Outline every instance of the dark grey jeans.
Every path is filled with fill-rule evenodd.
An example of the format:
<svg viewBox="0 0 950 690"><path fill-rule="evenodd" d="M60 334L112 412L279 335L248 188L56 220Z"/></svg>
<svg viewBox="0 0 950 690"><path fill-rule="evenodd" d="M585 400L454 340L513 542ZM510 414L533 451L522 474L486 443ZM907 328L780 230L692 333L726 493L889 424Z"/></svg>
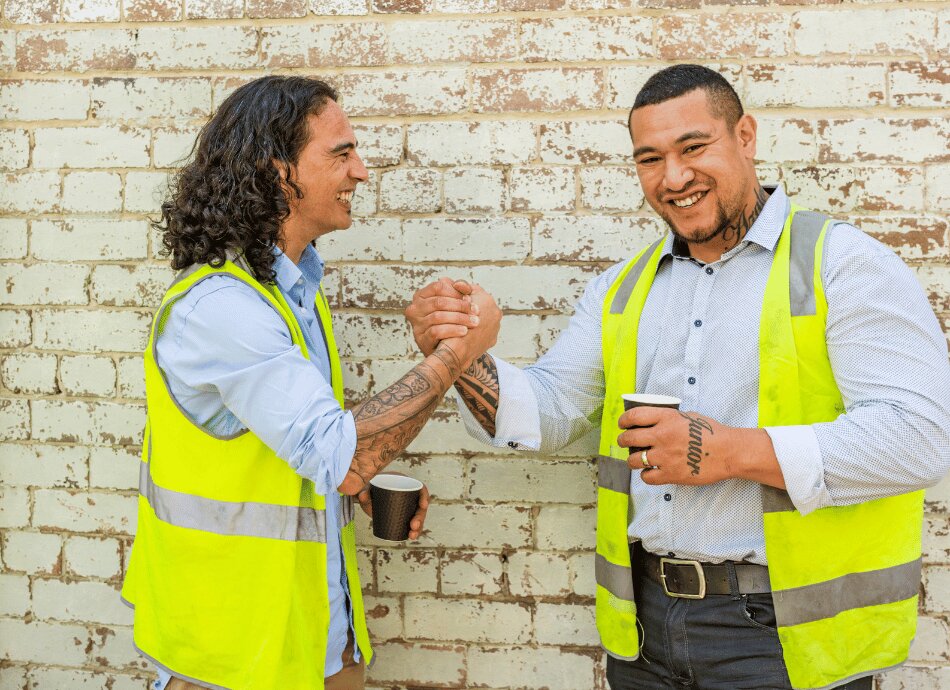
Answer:
<svg viewBox="0 0 950 690"><path fill-rule="evenodd" d="M730 595L713 595L699 601L668 597L659 585L643 576L637 578L635 586L642 647L639 659L629 662L607 657L607 677L611 690L741 690L791 690L791 686L783 659L775 622L771 594ZM871 690L873 678L865 677L839 687L849 690Z"/></svg>

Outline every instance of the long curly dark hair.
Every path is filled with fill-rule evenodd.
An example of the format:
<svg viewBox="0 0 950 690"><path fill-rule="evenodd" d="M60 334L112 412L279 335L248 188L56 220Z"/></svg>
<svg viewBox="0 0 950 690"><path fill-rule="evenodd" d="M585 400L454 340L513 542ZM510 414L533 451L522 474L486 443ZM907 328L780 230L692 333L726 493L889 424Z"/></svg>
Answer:
<svg viewBox="0 0 950 690"><path fill-rule="evenodd" d="M172 181L169 199L161 206L161 218L152 225L163 233L163 244L175 269L182 269L196 263L207 263L216 267L223 265L228 250L242 254L259 281L269 282L274 279L272 250L279 240L281 224L289 215L288 192L302 199L302 192L290 173L309 137L308 115L318 115L330 100L336 101L339 95L331 86L320 80L294 76L267 76L243 85L230 95L200 132L186 164ZM281 169L286 177L282 184Z"/></svg>

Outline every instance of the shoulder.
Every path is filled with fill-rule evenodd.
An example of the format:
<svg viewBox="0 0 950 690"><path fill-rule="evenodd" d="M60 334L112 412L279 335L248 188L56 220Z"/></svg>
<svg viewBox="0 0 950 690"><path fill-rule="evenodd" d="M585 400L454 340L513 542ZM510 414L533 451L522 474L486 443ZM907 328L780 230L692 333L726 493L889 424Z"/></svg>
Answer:
<svg viewBox="0 0 950 690"><path fill-rule="evenodd" d="M283 319L268 301L252 286L228 274L216 274L201 280L170 307L164 334L172 335L179 344L187 333L190 340L199 339L206 343L254 340L260 336L290 338Z"/></svg>
<svg viewBox="0 0 950 690"><path fill-rule="evenodd" d="M890 292L896 299L920 291L920 286L912 269L888 246L848 222L840 222L829 229L823 252L821 274L825 288L840 296L844 294L848 296L867 294L872 290Z"/></svg>
<svg viewBox="0 0 950 690"><path fill-rule="evenodd" d="M904 263L891 248L861 230L853 224L841 221L829 228L823 251L823 273L827 276L836 274L843 268L858 265L878 266L895 270L908 269Z"/></svg>

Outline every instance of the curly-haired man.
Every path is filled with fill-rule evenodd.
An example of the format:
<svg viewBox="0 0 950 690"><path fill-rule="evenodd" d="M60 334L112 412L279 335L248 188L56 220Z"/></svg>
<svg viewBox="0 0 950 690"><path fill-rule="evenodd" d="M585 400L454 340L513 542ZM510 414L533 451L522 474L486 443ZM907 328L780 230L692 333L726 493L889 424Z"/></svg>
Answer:
<svg viewBox="0 0 950 690"><path fill-rule="evenodd" d="M141 471L138 528L122 597L135 607L134 644L161 669L158 687L362 689L364 665L372 660L356 565L352 496L369 512L367 482L411 442L457 376L496 341L501 312L489 301L477 316L477 294L467 324L437 328L444 340L434 351L393 385L344 411L340 364L321 281L325 268L312 243L320 235L350 227L352 195L367 176L352 129L330 85L312 78L271 76L237 88L202 130L191 161L180 171L171 200L162 205L163 240L179 273L157 310L145 355L148 420ZM411 524L411 539L420 536L428 502L425 494Z"/></svg>

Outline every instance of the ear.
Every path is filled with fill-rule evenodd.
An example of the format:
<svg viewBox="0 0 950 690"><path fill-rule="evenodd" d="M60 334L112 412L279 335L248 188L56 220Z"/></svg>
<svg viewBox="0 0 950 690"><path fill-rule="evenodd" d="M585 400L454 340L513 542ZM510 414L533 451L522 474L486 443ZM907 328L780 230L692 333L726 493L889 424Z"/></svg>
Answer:
<svg viewBox="0 0 950 690"><path fill-rule="evenodd" d="M295 204L297 199L302 198L302 194L299 189L293 183L296 173L295 166L291 163L276 159L271 159L272 164L277 172L280 179L280 186L289 205Z"/></svg>
<svg viewBox="0 0 950 690"><path fill-rule="evenodd" d="M754 117L746 112L736 123L734 132L736 138L739 143L745 157L750 160L754 160L756 155L757 135L757 123Z"/></svg>

